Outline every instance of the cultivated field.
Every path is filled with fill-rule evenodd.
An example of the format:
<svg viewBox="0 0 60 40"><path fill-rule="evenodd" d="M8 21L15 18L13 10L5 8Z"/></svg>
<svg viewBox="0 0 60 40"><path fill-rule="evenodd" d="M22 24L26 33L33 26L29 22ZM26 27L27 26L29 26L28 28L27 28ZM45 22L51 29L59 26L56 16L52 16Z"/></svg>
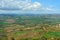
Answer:
<svg viewBox="0 0 60 40"><path fill-rule="evenodd" d="M20 15L16 14L0 14L0 40L60 40L60 14L18 14Z"/></svg>

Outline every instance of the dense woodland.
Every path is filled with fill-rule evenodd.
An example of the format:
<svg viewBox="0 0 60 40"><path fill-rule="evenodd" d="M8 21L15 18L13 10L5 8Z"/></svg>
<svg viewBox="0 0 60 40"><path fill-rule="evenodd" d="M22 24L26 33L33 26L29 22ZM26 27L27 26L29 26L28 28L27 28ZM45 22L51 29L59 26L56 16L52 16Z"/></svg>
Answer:
<svg viewBox="0 0 60 40"><path fill-rule="evenodd" d="M0 14L0 40L60 40L60 14Z"/></svg>

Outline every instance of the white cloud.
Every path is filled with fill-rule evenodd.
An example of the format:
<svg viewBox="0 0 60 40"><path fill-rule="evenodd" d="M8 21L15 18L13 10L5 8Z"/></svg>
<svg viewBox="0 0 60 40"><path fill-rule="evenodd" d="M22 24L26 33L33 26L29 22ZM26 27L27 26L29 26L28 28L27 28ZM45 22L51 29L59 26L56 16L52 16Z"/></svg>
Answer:
<svg viewBox="0 0 60 40"><path fill-rule="evenodd" d="M27 6L26 4L24 9L31 10L38 10L42 5L38 2L33 2L35 3L30 4L32 3L27 3Z"/></svg>
<svg viewBox="0 0 60 40"><path fill-rule="evenodd" d="M18 11L27 11L25 10L32 11L36 11L34 12L39 11L44 11L42 12L47 11L54 11L54 9L50 7L48 7L42 6L44 5L39 2L35 2L31 3L31 1L27 0L3 0L1 1L0 2L0 8L12 9L10 10L15 9L21 9Z"/></svg>
<svg viewBox="0 0 60 40"><path fill-rule="evenodd" d="M48 8L46 8L46 10L51 11L54 9Z"/></svg>
<svg viewBox="0 0 60 40"><path fill-rule="evenodd" d="M37 9L42 5L38 2L35 2L31 4L30 1L26 0L25 1L23 0L18 1L16 0L2 0L0 4L0 8L17 8L25 10L26 9L33 10Z"/></svg>
<svg viewBox="0 0 60 40"><path fill-rule="evenodd" d="M42 6L41 3L37 2L34 2L32 5L32 9L37 10Z"/></svg>

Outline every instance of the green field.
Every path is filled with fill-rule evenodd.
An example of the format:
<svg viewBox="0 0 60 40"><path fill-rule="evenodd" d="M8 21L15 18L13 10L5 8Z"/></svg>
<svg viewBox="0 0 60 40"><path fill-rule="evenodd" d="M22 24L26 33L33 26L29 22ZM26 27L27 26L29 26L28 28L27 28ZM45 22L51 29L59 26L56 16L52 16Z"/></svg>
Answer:
<svg viewBox="0 0 60 40"><path fill-rule="evenodd" d="M24 14L26 15L22 14L18 15L14 15L10 14L11 15L7 14L4 14L0 16L1 17L0 20L0 40L60 40L60 14Z"/></svg>

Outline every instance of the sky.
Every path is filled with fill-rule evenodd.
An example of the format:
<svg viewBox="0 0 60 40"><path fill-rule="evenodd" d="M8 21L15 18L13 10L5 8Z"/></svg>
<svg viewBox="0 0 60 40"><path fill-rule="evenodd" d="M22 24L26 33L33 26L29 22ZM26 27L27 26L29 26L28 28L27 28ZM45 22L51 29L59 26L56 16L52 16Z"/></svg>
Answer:
<svg viewBox="0 0 60 40"><path fill-rule="evenodd" d="M18 13L16 14L25 13L33 13L35 14L40 13L38 14L45 13L53 13L51 14L56 13L60 13L60 0L0 0L0 14L5 13Z"/></svg>

